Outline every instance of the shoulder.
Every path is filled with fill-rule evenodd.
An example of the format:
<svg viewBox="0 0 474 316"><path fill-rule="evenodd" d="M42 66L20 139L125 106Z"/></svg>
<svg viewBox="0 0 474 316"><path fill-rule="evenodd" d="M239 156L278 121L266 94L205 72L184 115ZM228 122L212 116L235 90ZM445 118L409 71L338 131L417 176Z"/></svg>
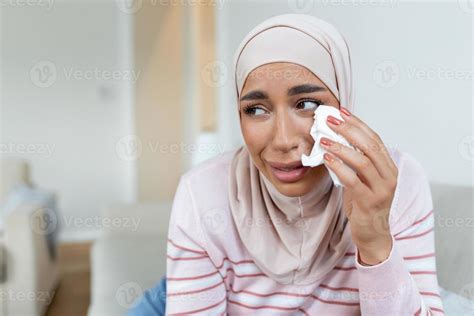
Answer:
<svg viewBox="0 0 474 316"><path fill-rule="evenodd" d="M195 208L198 213L205 212L206 210L218 208L223 210L228 204L228 182L231 163L234 155L237 149L222 152L216 156L196 165L184 173L181 177L178 187L185 186Z"/></svg>
<svg viewBox="0 0 474 316"><path fill-rule="evenodd" d="M197 229L201 224L202 218L211 211L217 209L223 212L228 204L227 185L229 169L235 150L222 152L218 155L196 165L181 175L174 197L171 215L171 222L182 227Z"/></svg>
<svg viewBox="0 0 474 316"><path fill-rule="evenodd" d="M185 181L189 184L191 188L201 187L205 187L213 184L227 177L229 171L233 156L237 149L226 151L215 156L196 165L184 173L181 177L181 181Z"/></svg>
<svg viewBox="0 0 474 316"><path fill-rule="evenodd" d="M390 220L394 227L391 227L395 230L399 230L408 224L415 221L432 211L433 206L429 181L426 171L418 159L408 152L393 147L389 152L398 169L397 184L390 212Z"/></svg>
<svg viewBox="0 0 474 316"><path fill-rule="evenodd" d="M233 221L230 209L228 194L228 184L230 168L234 154L238 149L226 151L195 166L182 175L178 186L176 206L173 210L172 218L174 219L171 225L178 226L189 234L194 234L213 261L219 264L221 263L223 254L227 253L226 249L230 248L235 250L240 248L234 244L238 239L233 227ZM178 192L185 192L182 195ZM174 226L169 229L176 229ZM180 196L185 196L181 200Z"/></svg>

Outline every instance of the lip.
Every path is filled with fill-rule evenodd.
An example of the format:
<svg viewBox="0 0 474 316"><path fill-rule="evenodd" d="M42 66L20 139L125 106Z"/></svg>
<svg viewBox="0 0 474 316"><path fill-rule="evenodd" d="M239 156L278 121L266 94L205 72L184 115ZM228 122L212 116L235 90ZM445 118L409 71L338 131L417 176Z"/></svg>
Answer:
<svg viewBox="0 0 474 316"><path fill-rule="evenodd" d="M302 179L306 173L310 168L309 166L303 166L301 161L296 161L287 163L273 162L267 162L271 169L272 173L278 180L282 182L289 183L296 182ZM281 168L290 168L293 169L289 171L281 170Z"/></svg>

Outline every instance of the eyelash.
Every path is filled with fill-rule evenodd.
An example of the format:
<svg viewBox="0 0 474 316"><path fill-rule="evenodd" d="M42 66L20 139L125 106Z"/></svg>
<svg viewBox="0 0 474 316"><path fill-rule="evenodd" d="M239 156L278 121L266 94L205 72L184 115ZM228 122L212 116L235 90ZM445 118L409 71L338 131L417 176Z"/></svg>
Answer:
<svg viewBox="0 0 474 316"><path fill-rule="evenodd" d="M252 116L256 116L250 112L252 111L252 110L257 108L261 108L256 104L249 104L243 108L243 112L247 115ZM303 102L309 102L307 101L313 102L317 104L317 106L324 104L320 99L300 99L302 100L298 100L297 105Z"/></svg>

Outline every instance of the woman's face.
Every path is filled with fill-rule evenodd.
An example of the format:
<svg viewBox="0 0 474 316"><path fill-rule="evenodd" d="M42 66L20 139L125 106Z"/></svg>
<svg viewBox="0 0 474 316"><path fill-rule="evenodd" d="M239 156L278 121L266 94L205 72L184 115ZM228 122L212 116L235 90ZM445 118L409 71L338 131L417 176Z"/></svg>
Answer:
<svg viewBox="0 0 474 316"><path fill-rule="evenodd" d="M311 190L328 171L323 164L317 167L301 167L301 154L309 155L314 144L314 140L309 133L314 121L314 111L319 105L323 104L339 108L339 103L337 99L321 80L306 68L296 64L284 62L279 62L260 66L252 71L247 78L242 90L239 103L240 121L243 136L247 147L257 168L263 173L282 194L293 197L304 195ZM292 170L280 170L284 166L292 168Z"/></svg>

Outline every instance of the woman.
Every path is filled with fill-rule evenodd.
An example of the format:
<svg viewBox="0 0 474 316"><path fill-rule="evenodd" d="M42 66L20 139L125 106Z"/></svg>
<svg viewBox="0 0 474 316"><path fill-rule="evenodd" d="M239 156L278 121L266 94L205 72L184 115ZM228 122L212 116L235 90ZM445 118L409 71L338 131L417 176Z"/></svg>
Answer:
<svg viewBox="0 0 474 316"><path fill-rule="evenodd" d="M343 37L331 24L307 15L287 14L273 17L256 26L243 40L235 55L234 75L241 129L245 145L234 151L224 153L194 168L181 177L174 200L169 229L166 290L166 314L233 314L378 315L443 314L436 274L432 203L429 185L423 169L411 155L397 150L388 150L375 132L353 113L352 77L349 50ZM321 103L340 109L343 120L328 118L328 126L355 146L355 150L324 138L321 145L326 151L324 164L314 168L302 167L301 155L308 155L315 144L310 134L314 111ZM334 187L328 168L336 174L343 186Z"/></svg>

